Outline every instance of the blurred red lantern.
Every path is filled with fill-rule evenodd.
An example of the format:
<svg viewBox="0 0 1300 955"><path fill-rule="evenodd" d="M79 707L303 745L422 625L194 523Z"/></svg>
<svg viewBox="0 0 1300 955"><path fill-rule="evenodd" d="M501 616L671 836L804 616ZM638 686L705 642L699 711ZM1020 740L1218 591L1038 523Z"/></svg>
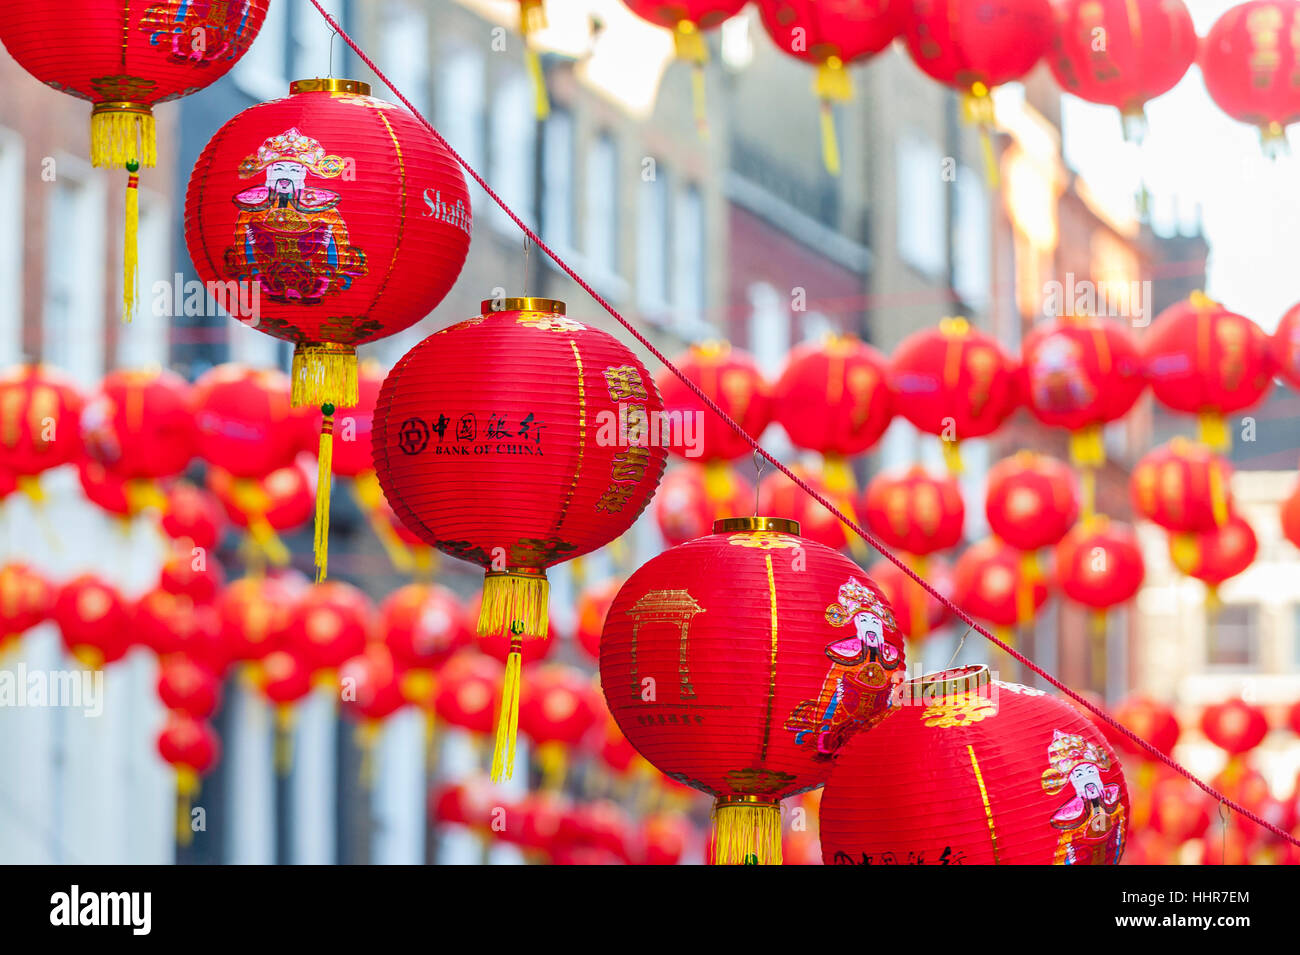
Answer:
<svg viewBox="0 0 1300 955"><path fill-rule="evenodd" d="M641 855L639 860L643 865L672 866L680 863L692 835L692 826L680 813L660 812L647 815L641 820Z"/></svg>
<svg viewBox="0 0 1300 955"><path fill-rule="evenodd" d="M439 667L457 650L472 643L472 634L466 620L464 608L453 592L437 584L412 583L393 591L384 601L379 610L377 631L400 667L431 669Z"/></svg>
<svg viewBox="0 0 1300 955"><path fill-rule="evenodd" d="M309 695L312 689L312 668L297 651L285 649L274 649L261 659L257 674L258 683L265 697L277 707L277 719L282 729L288 724L288 707Z"/></svg>
<svg viewBox="0 0 1300 955"><path fill-rule="evenodd" d="M1118 864L1130 830L1128 795L1119 760L1093 725L1070 706L1033 688L991 681L986 667L973 666L932 674L902 686L899 703L876 728L853 739L837 759L821 798L820 826L823 860L828 864Z"/></svg>
<svg viewBox="0 0 1300 955"><path fill-rule="evenodd" d="M824 162L829 173L839 175L840 165L831 109L832 102L846 102L852 98L852 81L846 67L864 61L888 46L901 30L905 4L902 0L840 0L830 3L813 0L760 0L759 10L764 28L779 50L818 67L813 90L821 101Z"/></svg>
<svg viewBox="0 0 1300 955"><path fill-rule="evenodd" d="M83 574L67 582L60 588L51 611L51 616L59 627L65 647L84 666L95 669L124 657L131 644L129 605L115 586L93 574Z"/></svg>
<svg viewBox="0 0 1300 955"><path fill-rule="evenodd" d="M1022 451L999 462L988 472L985 511L990 530L1005 542L1022 551L1030 552L1056 545L1074 524L1079 514L1078 489L1072 470L1058 459L1028 451Z"/></svg>
<svg viewBox="0 0 1300 955"><path fill-rule="evenodd" d="M1150 798L1151 802L1150 825L1153 830L1164 836L1174 845L1180 845L1188 840L1202 838L1208 830L1211 823L1210 810L1203 792L1181 776L1169 776L1155 782Z"/></svg>
<svg viewBox="0 0 1300 955"><path fill-rule="evenodd" d="M1181 566L1196 566L1199 561L1199 535L1226 524L1230 514L1230 487L1231 469L1227 462L1204 446L1177 437L1145 455L1134 468L1130 478L1130 492L1136 513L1174 534L1171 545L1176 551L1175 562Z"/></svg>
<svg viewBox="0 0 1300 955"><path fill-rule="evenodd" d="M945 318L938 327L919 331L907 338L896 348L890 370L890 378L898 412L922 432L939 436L951 471L960 471L959 441L992 434L1015 409L1020 399L1016 363L993 337L971 326L964 318Z"/></svg>
<svg viewBox="0 0 1300 955"><path fill-rule="evenodd" d="M773 413L772 387L765 379L751 355L724 342L709 342L695 345L674 361L679 370L751 437L757 441L772 419ZM707 467L752 453L752 446L704 404L677 376L666 370L656 379L663 402L666 422L679 423L683 441L668 442L669 450L681 457L702 463Z"/></svg>
<svg viewBox="0 0 1300 955"><path fill-rule="evenodd" d="M600 694L585 675L573 668L560 664L547 664L536 669L520 696L519 729L537 745L536 758L542 774L543 789L558 791L562 787L567 760L566 752L580 743L601 717L603 708L596 705L592 698Z"/></svg>
<svg viewBox="0 0 1300 955"><path fill-rule="evenodd" d="M363 722L363 744L373 744L376 732L383 721L407 704L401 686L401 673L392 653L383 643L372 642L365 645L360 653L344 661L339 668L339 681L342 688L343 710L356 716Z"/></svg>
<svg viewBox="0 0 1300 955"><path fill-rule="evenodd" d="M1167 705L1143 696L1136 696L1123 701L1115 707L1112 714L1115 720L1152 745L1161 753L1167 756L1171 754L1180 736L1180 728L1173 710ZM1108 736L1119 750L1140 760L1150 760L1151 756L1146 750L1136 746L1123 734L1113 731Z"/></svg>
<svg viewBox="0 0 1300 955"><path fill-rule="evenodd" d="M299 528L311 519L313 508L313 493L309 471L299 462L294 462L258 478L237 478L218 466L209 467L207 477L208 487L216 496L231 523L246 530L264 555L274 564L282 566L289 562L290 554L277 532Z"/></svg>
<svg viewBox="0 0 1300 955"><path fill-rule="evenodd" d="M1055 6L1056 27L1049 65L1062 89L1089 102L1112 106L1121 111L1126 135L1139 134L1144 127L1143 104L1173 88L1180 81L1196 57L1198 41L1191 15L1181 0L1068 0ZM1098 50L1097 36L1106 38Z"/></svg>
<svg viewBox="0 0 1300 955"><path fill-rule="evenodd" d="M443 668L435 705L437 716L450 725L478 734L487 734L492 731L501 692L504 669L500 662L478 653L458 653L451 658Z"/></svg>
<svg viewBox="0 0 1300 955"><path fill-rule="evenodd" d="M1106 456L1101 427L1121 418L1131 410L1146 386L1144 359L1132 335L1116 321L1096 317L1071 315L1067 318L1037 324L1021 343L1025 402L1032 415L1044 424L1070 430L1070 459L1078 466L1094 468L1104 465ZM1061 303L1061 309L1074 309L1074 300Z"/></svg>
<svg viewBox="0 0 1300 955"><path fill-rule="evenodd" d="M214 366L196 381L193 388L199 455L208 463L241 478L259 479L293 462L300 449L308 425L307 416L290 408L290 385L288 377L278 370L255 370L235 363Z"/></svg>
<svg viewBox="0 0 1300 955"><path fill-rule="evenodd" d="M121 166L127 170L124 319L128 321L134 309L136 278L139 168L155 166L157 149L152 106L194 93L222 77L244 54L260 30L270 0L237 0L233 2L166 0L134 4L120 0L78 0L60 5L10 4L0 25L0 40L19 65L43 83L59 91L91 102L90 158L94 166Z"/></svg>
<svg viewBox="0 0 1300 955"><path fill-rule="evenodd" d="M624 581L619 578L611 578L599 584L587 587L579 594L576 605L576 642L591 659L599 662L599 643L606 616Z"/></svg>
<svg viewBox="0 0 1300 955"><path fill-rule="evenodd" d="M190 541L190 546L209 551L217 546L224 523L219 502L210 493L187 482L174 483L168 490L161 520L161 527L165 534L177 541Z"/></svg>
<svg viewBox="0 0 1300 955"><path fill-rule="evenodd" d="M527 298L504 300L498 312L485 300L483 314L432 335L401 358L381 389L373 425L376 470L387 499L404 523L428 544L484 568L486 575L477 632L482 636L510 634L505 696L492 777L510 776L522 646L547 636L547 567L597 549L625 532L648 504L665 466L666 453L652 432L663 408L650 374L632 352L606 332L566 318L563 303Z"/></svg>
<svg viewBox="0 0 1300 955"><path fill-rule="evenodd" d="M1065 597L1095 610L1105 610L1130 600L1141 587L1145 570L1140 547L1135 533L1130 525L1098 515L1078 525L1061 540L1055 551L1057 576Z"/></svg>
<svg viewBox="0 0 1300 955"><path fill-rule="evenodd" d="M115 476L97 462L92 460L82 460L77 464L79 484L86 499L106 513L119 518L130 518L136 514L134 507L141 499L128 493L127 482L123 479Z"/></svg>
<svg viewBox="0 0 1300 955"><path fill-rule="evenodd" d="M1270 339L1270 345L1275 369L1293 388L1300 389L1300 304L1293 306L1284 314Z"/></svg>
<svg viewBox="0 0 1300 955"><path fill-rule="evenodd" d="M164 560L159 576L159 586L170 593L187 595L199 604L211 604L224 583L224 574L220 565L213 556L189 546L179 545L172 548Z"/></svg>
<svg viewBox="0 0 1300 955"><path fill-rule="evenodd" d="M731 467L721 463L705 468L690 465L671 468L666 471L654 498L652 509L657 525L668 546L674 546L710 533L714 521L730 517L741 516L754 510L756 500L754 487Z"/></svg>
<svg viewBox="0 0 1300 955"><path fill-rule="evenodd" d="M972 544L965 550L954 566L953 601L968 614L989 622L1002 631L998 636L1005 643L1014 642L1010 628L1028 624L1049 597L1047 583L1040 575L1028 584L1021 553L996 538L989 538Z"/></svg>
<svg viewBox="0 0 1300 955"><path fill-rule="evenodd" d="M290 611L288 628L286 632L286 647L298 653L311 669L316 672L334 670L346 660L362 652L373 626L374 607L364 593L352 585L337 581L327 581L305 589Z"/></svg>
<svg viewBox="0 0 1300 955"><path fill-rule="evenodd" d="M440 823L450 823L481 830L490 827L494 810L502 807L498 790L484 777L474 776L461 782L444 785L430 793L430 815Z"/></svg>
<svg viewBox="0 0 1300 955"><path fill-rule="evenodd" d="M954 547L962 540L965 511L960 486L950 475L935 476L918 464L904 471L883 472L870 481L860 507L871 532L890 548L922 557Z"/></svg>
<svg viewBox="0 0 1300 955"><path fill-rule="evenodd" d="M757 497L757 511L795 521L801 526L803 536L833 550L841 550L847 545L865 556L865 544L851 531L810 495L791 481L783 472L773 472L760 482ZM855 517L855 506L850 491L831 491L822 475L797 465L791 469L798 477L850 517ZM747 510L754 511L753 504Z"/></svg>
<svg viewBox="0 0 1300 955"><path fill-rule="evenodd" d="M55 597L54 587L39 571L21 562L11 561L0 566L0 656L27 631L46 620L52 610Z"/></svg>
<svg viewBox="0 0 1300 955"><path fill-rule="evenodd" d="M950 617L950 612L945 605L931 596L892 562L882 558L868 568L868 573L886 598L894 612L898 629L904 636L917 640L922 639L932 631L944 625ZM954 585L951 567L940 557L930 557L925 560L925 580L942 595L951 597Z"/></svg>
<svg viewBox="0 0 1300 955"><path fill-rule="evenodd" d="M1253 563L1258 552L1258 542L1252 526L1235 511L1222 526L1200 533L1193 548L1178 548L1171 539L1170 548L1171 560L1180 572L1204 582L1212 593L1221 584L1244 571Z"/></svg>
<svg viewBox="0 0 1300 955"><path fill-rule="evenodd" d="M222 590L216 605L221 624L223 643L229 648L232 658L238 660L260 660L272 651L282 648L288 630L290 609L296 597L293 587L278 578L248 577L233 581Z"/></svg>
<svg viewBox="0 0 1300 955"><path fill-rule="evenodd" d="M35 501L42 499L37 477L45 470L77 461L83 451L79 423L83 408L83 398L71 380L55 369L45 365L28 364L13 367L0 374L0 468L12 474L19 488Z"/></svg>
<svg viewBox="0 0 1300 955"><path fill-rule="evenodd" d="M220 617L214 608L197 604L188 595L170 593L161 588L154 588L137 600L131 610L131 624L135 640L156 653L161 660L181 655L220 677L230 662L230 650L223 638Z"/></svg>
<svg viewBox="0 0 1300 955"><path fill-rule="evenodd" d="M358 401L353 407L339 407L335 415L332 465L334 474L341 477L355 478L374 469L372 446L372 425L375 405L385 376L383 367L373 360L365 360L360 363L358 371ZM316 445L314 440L307 450L316 451Z"/></svg>
<svg viewBox="0 0 1300 955"><path fill-rule="evenodd" d="M1223 416L1252 407L1261 401L1272 385L1275 370L1268 335L1252 320L1230 311L1196 291L1188 299L1167 308L1157 316L1143 343L1147 375L1156 399L1171 410L1199 415L1201 440L1215 449L1227 449L1231 439Z"/></svg>
<svg viewBox="0 0 1300 955"><path fill-rule="evenodd" d="M715 797L714 863L780 863L780 799L824 782L832 758L855 732L866 730L884 715L890 691L903 672L903 642L888 604L868 577L847 558L798 534L798 524L778 518L741 518L718 523L714 534L666 551L632 574L609 611L601 642L601 680L610 710L635 748L667 776Z"/></svg>
<svg viewBox="0 0 1300 955"><path fill-rule="evenodd" d="M315 549L319 580L326 576L335 411L359 405L356 346L402 331L429 314L450 290L466 259L471 233L470 197L459 165L430 128L404 109L371 96L367 83L338 79L311 79L292 82L287 97L249 107L225 124L200 155L190 181L186 204L186 239L193 261L205 283L234 283L242 292L223 304L231 316L273 336L294 343L292 404L321 408Z"/></svg>
<svg viewBox="0 0 1300 955"><path fill-rule="evenodd" d="M1268 733L1268 722L1264 713L1259 707L1237 698L1205 707L1200 720L1200 729L1212 743L1222 749L1231 757L1242 756L1257 747Z"/></svg>
<svg viewBox="0 0 1300 955"><path fill-rule="evenodd" d="M1292 80L1300 64L1300 57L1297 53L1296 36L1300 26L1295 5L1287 0L1251 0L1230 8L1215 22L1201 44L1199 62L1208 94L1226 114L1239 121L1258 127L1265 152L1273 157L1286 149L1285 127L1300 119L1300 90Z"/></svg>
<svg viewBox="0 0 1300 955"><path fill-rule="evenodd" d="M163 663L160 669L157 687L158 696L164 705L169 709L197 719L206 719L216 710L220 699L220 685L216 677L210 670L196 662L183 656L173 656Z"/></svg>
<svg viewBox="0 0 1300 955"><path fill-rule="evenodd" d="M197 435L189 385L182 377L169 370L113 371L104 377L97 392L89 397L81 417L81 430L87 456L102 465L117 478L126 480L129 493L142 500L135 507L163 496L151 483L178 475L187 467L195 454Z"/></svg>
<svg viewBox="0 0 1300 955"><path fill-rule="evenodd" d="M205 721L179 712L171 712L157 742L158 751L163 760L175 768L177 777L177 839L183 846L191 840L193 833L190 815L190 803L199 790L199 779L215 766L220 756L220 740L213 728Z"/></svg>
<svg viewBox="0 0 1300 955"><path fill-rule="evenodd" d="M1300 736L1300 700L1290 706L1287 711L1287 724L1292 733ZM1297 794L1300 794L1300 786L1297 786ZM1297 776L1297 782L1300 783L1300 776Z"/></svg>
<svg viewBox="0 0 1300 955"><path fill-rule="evenodd" d="M1280 510L1280 518L1283 534L1295 547L1300 548L1300 483L1298 483L1291 493L1282 503Z"/></svg>

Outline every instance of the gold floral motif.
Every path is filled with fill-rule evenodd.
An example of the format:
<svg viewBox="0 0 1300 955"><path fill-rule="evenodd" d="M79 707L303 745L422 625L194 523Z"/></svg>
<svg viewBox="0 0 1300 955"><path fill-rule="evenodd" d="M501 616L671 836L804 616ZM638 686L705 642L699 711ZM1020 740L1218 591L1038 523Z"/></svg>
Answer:
<svg viewBox="0 0 1300 955"><path fill-rule="evenodd" d="M726 777L731 791L740 795L763 795L777 792L794 782L797 777L788 773L763 769L752 768L727 771Z"/></svg>
<svg viewBox="0 0 1300 955"><path fill-rule="evenodd" d="M758 531L754 532L731 534L728 543L735 546L768 550L779 549L798 549L801 545L800 539L776 532Z"/></svg>
<svg viewBox="0 0 1300 955"><path fill-rule="evenodd" d="M539 330L567 332L585 330L586 326L561 315L546 313L525 311L519 313L516 320L518 324L528 326Z"/></svg>
<svg viewBox="0 0 1300 955"><path fill-rule="evenodd" d="M925 727L950 728L970 725L997 714L998 706L996 702L982 695L968 694L961 694L942 699L927 706L922 716Z"/></svg>

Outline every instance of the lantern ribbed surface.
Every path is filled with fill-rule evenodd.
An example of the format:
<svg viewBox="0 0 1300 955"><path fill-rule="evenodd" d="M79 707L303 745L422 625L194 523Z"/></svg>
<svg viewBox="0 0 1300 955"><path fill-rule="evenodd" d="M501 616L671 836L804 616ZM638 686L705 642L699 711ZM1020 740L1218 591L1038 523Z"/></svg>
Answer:
<svg viewBox="0 0 1300 955"><path fill-rule="evenodd" d="M779 861L779 799L820 786L826 777L834 755L853 734L868 728L883 715L890 689L903 672L903 645L889 605L864 572L850 560L798 534L794 522L768 518L744 518L720 522L715 533L664 552L640 568L622 588L608 613L601 641L600 669L603 691L616 722L638 751L668 777L716 797L714 860L720 863Z"/></svg>
<svg viewBox="0 0 1300 955"><path fill-rule="evenodd" d="M894 409L888 382L888 362L878 351L852 337L837 335L820 344L806 344L795 347L791 352L784 370L774 389L774 406L777 420L797 447L837 456L852 456L864 452L878 441L891 421Z"/></svg>
<svg viewBox="0 0 1300 955"><path fill-rule="evenodd" d="M1251 0L1228 8L1203 38L1198 59L1207 92L1219 108L1232 118L1259 127L1266 150L1274 144L1285 148L1285 126L1300 120L1300 91L1293 79L1300 62L1296 35L1300 24L1300 11L1290 0Z"/></svg>
<svg viewBox="0 0 1300 955"><path fill-rule="evenodd" d="M1092 723L1064 702L1035 689L991 680L986 667L970 666L930 675L904 684L888 716L870 732L855 737L837 759L819 805L823 860L829 864L1117 864L1129 833L1128 794L1118 758Z"/></svg>
<svg viewBox="0 0 1300 955"><path fill-rule="evenodd" d="M912 0L910 14L904 18L903 35L909 55L918 67L935 80L967 92L980 83L985 90L1018 79L1030 71L1050 46L1054 24L1049 0L1007 0L991 8L981 0Z"/></svg>
<svg viewBox="0 0 1300 955"><path fill-rule="evenodd" d="M773 412L772 389L750 354L725 342L713 341L694 345L674 362L677 368L752 438L758 439L771 420ZM671 420L691 420L693 442L671 445L670 450L676 455L702 463L730 460L752 453L752 446L703 403L675 374L665 369L658 375L657 384Z"/></svg>

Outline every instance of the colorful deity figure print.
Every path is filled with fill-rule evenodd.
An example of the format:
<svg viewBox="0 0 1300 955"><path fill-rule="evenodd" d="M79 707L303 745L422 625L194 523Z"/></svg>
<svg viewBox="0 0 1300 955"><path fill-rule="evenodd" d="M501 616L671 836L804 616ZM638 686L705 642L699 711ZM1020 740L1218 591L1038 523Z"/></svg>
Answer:
<svg viewBox="0 0 1300 955"><path fill-rule="evenodd" d="M240 212L236 225L235 246L226 250L226 273L233 279L258 282L262 293L274 301L307 305L318 304L325 296L344 291L367 272L365 252L350 244L346 222L338 210L340 194L308 183L308 174L328 179L339 176L345 168L342 157L327 154L320 143L293 128L267 139L256 153L240 163L239 176L246 179L264 173L265 183L240 192L233 199Z"/></svg>
<svg viewBox="0 0 1300 955"><path fill-rule="evenodd" d="M852 627L854 632L829 642L824 651L832 663L817 700L799 702L786 722L786 729L796 733L796 744L815 746L817 759L830 759L856 731L871 726L885 715L888 696L902 673L902 654L897 644L897 628L892 611L876 592L860 581L851 579L839 588L837 601L826 609L826 619L834 628Z"/></svg>
<svg viewBox="0 0 1300 955"><path fill-rule="evenodd" d="M1051 817L1051 825L1061 831L1054 857L1054 864L1081 865L1118 864L1125 839L1125 808L1120 796L1120 783L1106 781L1119 773L1119 766L1103 748L1076 735L1055 731L1048 749L1049 768L1042 775L1042 788L1050 794L1069 790L1069 798Z"/></svg>
<svg viewBox="0 0 1300 955"><path fill-rule="evenodd" d="M148 36L151 45L169 49L172 59L201 66L213 62L238 58L251 44L253 33L248 27L253 5L247 0L170 0L147 8L141 19L140 27Z"/></svg>
<svg viewBox="0 0 1300 955"><path fill-rule="evenodd" d="M1034 402L1039 408L1056 413L1067 413L1089 406L1096 396L1082 366L1079 344L1065 335L1055 335L1046 339L1034 352L1029 369Z"/></svg>

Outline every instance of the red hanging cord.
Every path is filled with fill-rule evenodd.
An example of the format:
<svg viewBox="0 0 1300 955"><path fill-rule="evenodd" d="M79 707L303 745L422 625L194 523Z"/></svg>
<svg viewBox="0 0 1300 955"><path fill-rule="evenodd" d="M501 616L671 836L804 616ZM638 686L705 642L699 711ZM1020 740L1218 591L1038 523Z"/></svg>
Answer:
<svg viewBox="0 0 1300 955"><path fill-rule="evenodd" d="M484 191L537 247L548 255L566 274L733 430L751 445L755 452L791 480L801 489L973 629L1085 709L1224 805L1272 833L1300 847L1300 839L1228 798L1074 691L1012 647L998 639L930 585L858 523L844 514L772 455L747 433L553 250L507 205L488 183L441 135L396 87L342 27L322 6L319 0L309 1L358 57L428 129Z"/></svg>

